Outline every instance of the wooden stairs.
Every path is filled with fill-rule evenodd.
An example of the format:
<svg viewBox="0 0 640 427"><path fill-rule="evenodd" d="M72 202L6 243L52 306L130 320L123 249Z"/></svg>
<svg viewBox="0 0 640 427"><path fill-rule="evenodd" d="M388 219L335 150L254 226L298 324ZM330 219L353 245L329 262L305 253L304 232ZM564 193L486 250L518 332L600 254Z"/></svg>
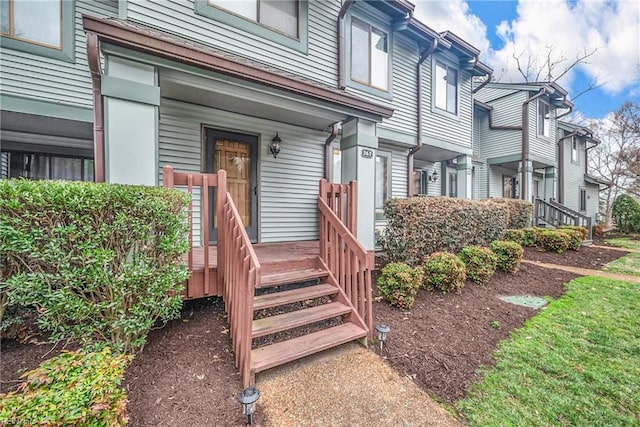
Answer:
<svg viewBox="0 0 640 427"><path fill-rule="evenodd" d="M275 262L262 264L261 280L254 297L254 319L252 323L252 347L250 361L251 383L255 382L255 373L352 341L365 338L369 333L348 299L320 258L317 256L291 263Z"/></svg>

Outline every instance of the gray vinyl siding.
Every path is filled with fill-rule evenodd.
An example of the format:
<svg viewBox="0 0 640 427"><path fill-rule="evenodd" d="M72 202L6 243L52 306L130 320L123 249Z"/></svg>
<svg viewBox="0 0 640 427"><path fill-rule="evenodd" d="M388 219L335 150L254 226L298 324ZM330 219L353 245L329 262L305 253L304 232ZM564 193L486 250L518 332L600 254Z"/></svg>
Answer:
<svg viewBox="0 0 640 427"><path fill-rule="evenodd" d="M172 164L176 170L196 172L202 170L202 125L234 131L259 135L258 171L258 238L261 243L318 239L317 193L319 180L323 177L325 135L318 131L246 116L201 106L170 100L162 98L159 130L159 174L164 164ZM277 129L282 140L283 149L276 160L268 151L268 144Z"/></svg>
<svg viewBox="0 0 640 427"><path fill-rule="evenodd" d="M556 134L557 127L555 118L557 110L553 107L550 107L550 136L546 137L538 134L538 101L534 101L529 104L528 112L529 124L529 151L531 154L540 156L549 159L555 159L556 144L554 143L557 141Z"/></svg>
<svg viewBox="0 0 640 427"><path fill-rule="evenodd" d="M474 179L474 188L473 199L481 199L488 198L489 196L487 185L487 173L488 167L484 164L474 164L473 181Z"/></svg>
<svg viewBox="0 0 640 427"><path fill-rule="evenodd" d="M511 130L489 129L488 112L483 111L477 115L478 124L475 145L476 143L478 155L483 159L521 154L522 132L518 130ZM493 107L492 116L492 121L494 126L517 126L521 125L521 118L522 104L526 99L526 95L523 91L503 97L489 103ZM484 89L479 92L484 92Z"/></svg>
<svg viewBox="0 0 640 427"><path fill-rule="evenodd" d="M578 161L575 163L571 161L571 138L563 140L562 146L563 152L563 175L564 179L563 186L563 204L576 211L579 211L579 189L585 187L584 177L585 171L585 145L583 140L578 139Z"/></svg>
<svg viewBox="0 0 640 427"><path fill-rule="evenodd" d="M76 107L92 108L92 84L87 63L86 46L86 38L82 26L82 15L85 14L102 17L113 17L118 15L118 2L105 0L97 1L77 0L75 10L75 63L67 62L10 49L0 46L0 55L2 59L2 65L0 69L1 92L5 95L11 95L38 100L66 104Z"/></svg>
<svg viewBox="0 0 640 427"><path fill-rule="evenodd" d="M432 70L434 58L432 55L424 63L422 70L423 74L422 78L423 108L423 127L425 140L430 144L437 145L437 141L441 141L458 145L467 148L471 147L473 126L472 121L473 99L472 94L471 75L463 70L459 70L459 95L458 116L454 117L434 111L432 92Z"/></svg>
<svg viewBox="0 0 640 427"><path fill-rule="evenodd" d="M337 45L336 20L341 4L339 0L325 1L310 1L308 5L308 54L299 51L270 40L265 39L243 30L196 13L193 0L127 0L127 18L154 27L175 33L201 43L209 45L286 70L295 70L296 74L327 84L335 86L337 77Z"/></svg>

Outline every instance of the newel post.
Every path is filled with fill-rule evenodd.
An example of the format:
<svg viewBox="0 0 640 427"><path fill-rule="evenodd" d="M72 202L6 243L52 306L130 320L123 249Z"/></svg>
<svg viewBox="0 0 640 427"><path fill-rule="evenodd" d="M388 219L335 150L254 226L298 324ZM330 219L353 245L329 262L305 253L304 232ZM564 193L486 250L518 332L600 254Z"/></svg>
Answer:
<svg viewBox="0 0 640 427"><path fill-rule="evenodd" d="M218 286L222 286L222 289L226 289L225 281L225 259L226 225L226 218L224 211L227 195L227 180L226 171L221 169L217 172L216 207L217 233L217 270Z"/></svg>
<svg viewBox="0 0 640 427"><path fill-rule="evenodd" d="M174 186L174 171L173 167L169 165L165 165L164 167L163 165L163 187L168 188L173 188Z"/></svg>
<svg viewBox="0 0 640 427"><path fill-rule="evenodd" d="M348 186L347 199L348 206L347 207L347 226L350 232L357 238L357 202L358 184L356 180L352 180Z"/></svg>

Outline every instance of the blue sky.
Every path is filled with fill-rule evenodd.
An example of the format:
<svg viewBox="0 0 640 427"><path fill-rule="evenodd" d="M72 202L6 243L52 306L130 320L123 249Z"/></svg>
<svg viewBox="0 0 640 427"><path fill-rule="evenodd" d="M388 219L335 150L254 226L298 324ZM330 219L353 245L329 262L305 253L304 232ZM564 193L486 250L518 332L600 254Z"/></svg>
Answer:
<svg viewBox="0 0 640 427"><path fill-rule="evenodd" d="M524 0L512 1L478 0L414 0L416 7L416 17L437 31L450 30L482 50L481 59L494 69L494 75L501 81L523 81L517 70L514 55L532 59L535 67L542 64L550 51L554 60L566 58L553 72L557 76L575 58L589 51L594 53L560 79L559 83L575 96L595 80L601 86L575 99L574 121L602 118L628 100L640 102L640 0Z"/></svg>

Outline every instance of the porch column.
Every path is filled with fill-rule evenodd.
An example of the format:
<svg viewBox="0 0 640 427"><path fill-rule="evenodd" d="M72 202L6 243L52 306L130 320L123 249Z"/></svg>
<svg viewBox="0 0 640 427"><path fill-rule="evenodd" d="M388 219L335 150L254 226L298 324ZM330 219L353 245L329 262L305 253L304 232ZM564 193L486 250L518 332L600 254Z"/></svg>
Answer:
<svg viewBox="0 0 640 427"><path fill-rule="evenodd" d="M556 199L557 195L556 194L557 185L556 176L556 167L545 167L544 184L544 189L545 193L544 194L545 200L549 200L551 198Z"/></svg>
<svg viewBox="0 0 640 427"><path fill-rule="evenodd" d="M519 162L518 167L519 191L519 198L532 202L533 186L533 166L532 161L526 161L525 167L526 175L526 185L524 189L521 182L522 172L522 162Z"/></svg>
<svg viewBox="0 0 640 427"><path fill-rule="evenodd" d="M341 143L342 157L342 183L347 183L354 179L358 181L357 206L357 238L366 250L375 250L375 197L376 175L376 154L378 146L378 139L376 135L376 126L375 122L359 119L353 119L347 122L343 123Z"/></svg>
<svg viewBox="0 0 640 427"><path fill-rule="evenodd" d="M158 185L158 149L157 145L158 125L158 110L161 98L156 67L107 54L105 58L105 74L102 78L101 90L104 97L105 131L105 182L154 186Z"/></svg>
<svg viewBox="0 0 640 427"><path fill-rule="evenodd" d="M457 157L457 167L456 165L457 173L456 181L457 183L457 197L460 198L472 199L472 171L473 167L472 163L471 156L464 155Z"/></svg>

